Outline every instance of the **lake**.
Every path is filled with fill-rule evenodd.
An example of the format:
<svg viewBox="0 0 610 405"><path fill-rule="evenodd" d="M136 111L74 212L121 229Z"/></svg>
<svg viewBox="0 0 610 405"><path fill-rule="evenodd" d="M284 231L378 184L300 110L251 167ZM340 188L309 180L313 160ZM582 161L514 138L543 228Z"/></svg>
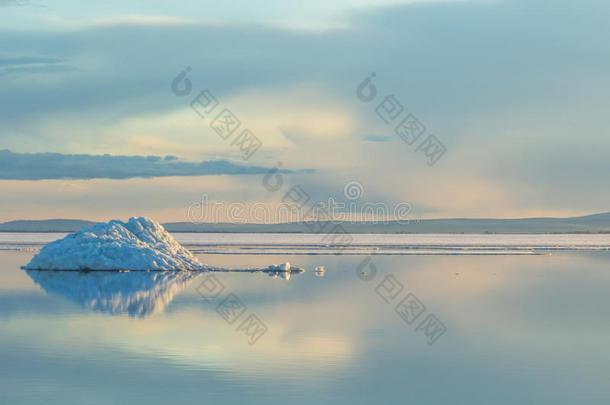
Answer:
<svg viewBox="0 0 610 405"><path fill-rule="evenodd" d="M296 403L343 404L398 403L431 404L610 404L610 314L610 236L602 235L355 235L348 249L336 250L322 242L320 235L244 235L182 234L175 237L195 252L202 263L229 268L261 267L287 261L306 270L303 274L223 273L145 272L28 272L21 270L42 244L62 236L50 234L0 234L0 403L92 404L123 403L246 403L275 404Z"/></svg>

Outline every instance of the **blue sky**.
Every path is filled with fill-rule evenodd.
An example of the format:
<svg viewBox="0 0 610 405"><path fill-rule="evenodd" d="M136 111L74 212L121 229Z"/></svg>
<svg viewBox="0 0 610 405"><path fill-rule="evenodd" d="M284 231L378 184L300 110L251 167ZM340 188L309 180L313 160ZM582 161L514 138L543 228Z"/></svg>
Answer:
<svg viewBox="0 0 610 405"><path fill-rule="evenodd" d="M344 184L355 180L363 185L363 201L412 204L415 214L424 217L487 217L566 216L608 211L610 200L608 185L610 138L607 133L610 48L609 3L602 1L354 1L240 1L225 3L202 1L160 2L111 1L89 4L76 1L4 1L0 1L0 148L19 154L32 153L178 157L181 163L225 160L251 167L271 167L282 161L283 169L296 170L286 180L301 185L315 198L342 197ZM263 189L260 174L181 176L150 178L107 179L99 167L85 179L29 180L42 163L21 166L22 177L0 176L0 219L75 217L98 220L147 214L161 221L185 221L187 207L205 193L210 200L260 202L274 206L282 197ZM431 167L416 145L408 145L375 112L376 105L388 94L394 97L446 146L447 152ZM222 139L190 106L191 101L205 88L263 143L247 162L231 140ZM356 98L356 88L372 71L379 97L369 104ZM193 91L187 96L175 96L170 84L188 65ZM55 173L56 168L44 166L42 170Z"/></svg>

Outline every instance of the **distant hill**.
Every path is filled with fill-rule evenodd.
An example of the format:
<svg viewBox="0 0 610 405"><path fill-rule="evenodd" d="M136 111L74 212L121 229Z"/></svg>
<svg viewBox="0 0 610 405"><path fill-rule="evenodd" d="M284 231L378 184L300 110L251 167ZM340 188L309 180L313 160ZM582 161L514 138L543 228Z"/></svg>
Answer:
<svg viewBox="0 0 610 405"><path fill-rule="evenodd" d="M433 219L414 221L406 224L395 221L386 223L360 222L343 222L342 226L348 233L502 233L506 234L523 233L610 233L610 212L579 217L563 218L532 218L510 219L471 219L467 218L445 219ZM171 222L162 225L170 232L223 233L310 233L307 226L301 223L261 224L210 223ZM0 232L73 232L84 226L90 226L94 222L79 220L53 220L30 221L26 220L6 222L0 225ZM321 221L315 227L319 229L323 229L327 232L335 226Z"/></svg>
<svg viewBox="0 0 610 405"><path fill-rule="evenodd" d="M73 232L85 226L92 226L95 222L81 220L61 219L52 219L50 220L20 220L7 222L0 224L0 232Z"/></svg>
<svg viewBox="0 0 610 405"><path fill-rule="evenodd" d="M509 234L514 233L610 233L610 213L604 213L580 217L564 218L533 218L511 219L471 219L467 218L445 219L433 219L413 221L407 224L391 221L387 223L361 222L343 222L342 226L349 233L505 233ZM309 233L308 227L301 223L263 224L197 224L180 222L164 224L170 232L250 232L305 233ZM315 227L326 230L332 229L333 224L326 225L323 221Z"/></svg>

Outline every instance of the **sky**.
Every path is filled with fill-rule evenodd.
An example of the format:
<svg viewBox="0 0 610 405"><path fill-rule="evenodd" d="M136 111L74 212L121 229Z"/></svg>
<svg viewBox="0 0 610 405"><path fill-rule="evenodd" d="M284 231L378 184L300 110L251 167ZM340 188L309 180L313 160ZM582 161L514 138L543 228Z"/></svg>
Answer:
<svg viewBox="0 0 610 405"><path fill-rule="evenodd" d="M531 0L401 0L278 1L107 1L103 2L0 0L0 220L66 218L105 220L146 215L160 221L189 221L189 210L199 201L262 204L276 210L292 186L299 185L313 201L335 200L358 203L408 204L416 218L574 216L609 211L610 193L608 185L610 138L607 134L610 81L610 3L605 1ZM415 119L421 134L401 137L396 129L403 119ZM282 188L271 191L264 173L279 166ZM222 126L228 110L239 127ZM357 184L357 197L347 193L347 186Z"/></svg>

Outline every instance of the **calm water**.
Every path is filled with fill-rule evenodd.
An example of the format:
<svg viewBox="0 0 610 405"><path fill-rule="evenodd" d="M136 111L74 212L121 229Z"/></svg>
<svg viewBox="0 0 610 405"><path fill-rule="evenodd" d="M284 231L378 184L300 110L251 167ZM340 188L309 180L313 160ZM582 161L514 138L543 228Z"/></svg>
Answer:
<svg viewBox="0 0 610 405"><path fill-rule="evenodd" d="M286 260L308 270L287 280L262 274L217 273L212 281L207 274L191 278L171 274L159 275L129 273L42 275L19 270L35 252L0 250L0 403L91 404L156 403L338 403L355 404L388 403L439 404L610 404L610 251L562 251L539 255L503 256L375 256L363 265L366 256L302 255L198 255L202 262L225 267L264 266ZM216 309L230 293L246 306L230 325ZM250 337L239 325L254 313L267 329L251 346ZM411 292L426 309L408 312L409 325L394 309ZM424 321L432 314L447 328L443 335ZM315 276L314 267L326 266L324 277ZM225 288L212 298L218 284Z"/></svg>

